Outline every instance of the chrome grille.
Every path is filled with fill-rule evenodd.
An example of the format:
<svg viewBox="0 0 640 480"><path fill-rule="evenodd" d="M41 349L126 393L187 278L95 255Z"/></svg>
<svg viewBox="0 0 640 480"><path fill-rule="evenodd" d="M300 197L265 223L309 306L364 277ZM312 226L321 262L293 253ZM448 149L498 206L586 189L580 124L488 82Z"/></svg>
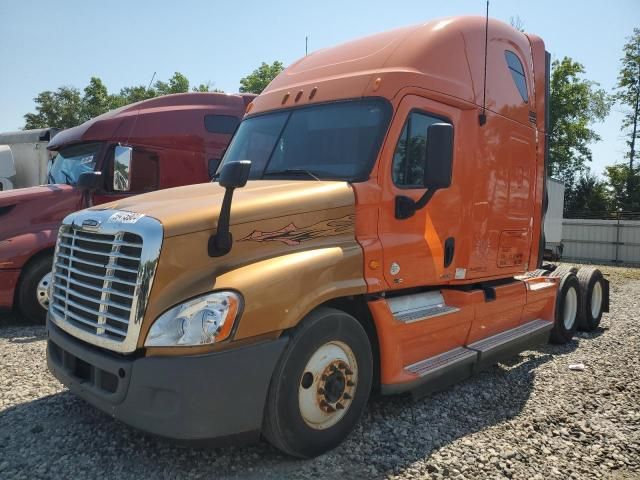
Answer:
<svg viewBox="0 0 640 480"><path fill-rule="evenodd" d="M141 327L159 259L163 236L162 224L158 220L144 215L110 209L100 210L87 209L67 216L59 230L53 266L53 277L50 289L49 320L63 330L81 340L100 347L123 353L133 352L137 349Z"/></svg>
<svg viewBox="0 0 640 480"><path fill-rule="evenodd" d="M54 280L52 294L51 309L69 323L88 332L120 341L126 339L132 305L135 295L143 241L140 236L132 233L124 232L113 234L93 233L65 226L59 234L58 249L54 266Z"/></svg>

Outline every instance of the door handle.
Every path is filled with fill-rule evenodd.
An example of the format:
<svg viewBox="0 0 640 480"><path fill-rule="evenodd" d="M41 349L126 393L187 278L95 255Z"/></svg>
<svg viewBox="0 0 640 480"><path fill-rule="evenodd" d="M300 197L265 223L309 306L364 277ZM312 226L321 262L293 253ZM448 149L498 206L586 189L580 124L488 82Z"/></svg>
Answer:
<svg viewBox="0 0 640 480"><path fill-rule="evenodd" d="M445 240L444 246L444 267L446 268L450 266L453 260L455 251L455 238L450 237Z"/></svg>

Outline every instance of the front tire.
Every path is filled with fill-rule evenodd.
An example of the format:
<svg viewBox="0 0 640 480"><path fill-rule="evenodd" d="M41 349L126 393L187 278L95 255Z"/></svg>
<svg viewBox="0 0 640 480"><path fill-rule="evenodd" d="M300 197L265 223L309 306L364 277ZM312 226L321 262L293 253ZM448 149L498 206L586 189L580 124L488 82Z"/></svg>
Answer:
<svg viewBox="0 0 640 480"><path fill-rule="evenodd" d="M346 438L356 425L364 410L371 390L373 364L371 348L366 332L355 318L340 310L322 307L309 314L293 332L273 374L268 394L263 425L263 434L275 447L290 455L303 458L314 457L334 448Z"/></svg>
<svg viewBox="0 0 640 480"><path fill-rule="evenodd" d="M45 323L46 316L48 305L48 290L53 259L53 255L45 255L29 263L23 272L18 286L17 297L18 309L21 315L30 322L41 324Z"/></svg>
<svg viewBox="0 0 640 480"><path fill-rule="evenodd" d="M561 277L556 301L555 318L554 325L550 337L550 342L558 344L565 344L571 341L577 329L579 312L581 303L581 291L578 279L574 273L566 271Z"/></svg>

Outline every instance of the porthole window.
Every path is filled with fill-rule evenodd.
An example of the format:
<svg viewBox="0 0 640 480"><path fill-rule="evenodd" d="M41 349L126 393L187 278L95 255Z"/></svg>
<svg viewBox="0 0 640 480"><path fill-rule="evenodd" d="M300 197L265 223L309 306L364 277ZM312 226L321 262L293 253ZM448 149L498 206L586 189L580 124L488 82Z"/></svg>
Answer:
<svg viewBox="0 0 640 480"><path fill-rule="evenodd" d="M507 65L517 89L524 102L528 102L528 93L527 89L525 72L522 63L515 53L507 50L505 53L505 57Z"/></svg>

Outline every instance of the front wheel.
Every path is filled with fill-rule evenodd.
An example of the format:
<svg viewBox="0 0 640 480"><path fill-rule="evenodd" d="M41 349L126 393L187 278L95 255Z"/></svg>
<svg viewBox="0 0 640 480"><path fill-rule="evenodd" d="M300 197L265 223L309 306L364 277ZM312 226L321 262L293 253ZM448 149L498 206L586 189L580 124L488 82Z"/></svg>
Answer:
<svg viewBox="0 0 640 480"><path fill-rule="evenodd" d="M371 348L366 332L356 319L344 312L330 308L319 308L307 316L293 332L289 342L274 372L267 399L263 429L264 436L276 447L288 454L304 458L314 457L336 447L348 436L355 426L364 410L371 389L373 364Z"/></svg>
<svg viewBox="0 0 640 480"><path fill-rule="evenodd" d="M53 259L52 255L45 255L31 262L24 270L18 286L17 298L18 304L18 308L23 317L31 322L44 324L49 303L49 289L51 281L51 277L52 263Z"/></svg>

